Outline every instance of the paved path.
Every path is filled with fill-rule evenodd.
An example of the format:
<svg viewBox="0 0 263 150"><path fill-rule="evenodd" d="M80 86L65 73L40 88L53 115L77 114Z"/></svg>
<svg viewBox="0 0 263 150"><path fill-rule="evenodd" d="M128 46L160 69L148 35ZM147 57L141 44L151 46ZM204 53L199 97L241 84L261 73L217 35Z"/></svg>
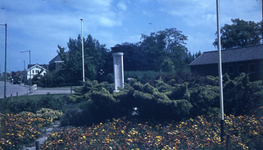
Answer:
<svg viewBox="0 0 263 150"><path fill-rule="evenodd" d="M28 95L44 95L48 93L53 94L67 94L74 93L74 91L69 88L39 88L38 86L37 90L34 91L30 94Z"/></svg>
<svg viewBox="0 0 263 150"><path fill-rule="evenodd" d="M44 95L48 93L53 94L68 94L73 93L75 92L68 87L64 88L65 87L59 88L45 88L37 87L37 89L33 91L33 92L29 94L28 91L28 86L26 85L20 84L22 85L16 84L12 84L8 82L6 84L6 97L10 97L11 95L16 96L18 92L18 96L23 95ZM4 98L4 81L0 81L0 98Z"/></svg>

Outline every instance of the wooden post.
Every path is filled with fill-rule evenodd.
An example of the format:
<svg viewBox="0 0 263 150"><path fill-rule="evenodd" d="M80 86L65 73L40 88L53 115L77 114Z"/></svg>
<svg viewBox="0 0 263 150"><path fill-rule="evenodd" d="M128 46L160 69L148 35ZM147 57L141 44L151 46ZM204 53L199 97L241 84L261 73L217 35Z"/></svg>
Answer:
<svg viewBox="0 0 263 150"><path fill-rule="evenodd" d="M36 150L40 150L39 141L37 141L35 142Z"/></svg>
<svg viewBox="0 0 263 150"><path fill-rule="evenodd" d="M229 150L229 139L230 135L228 134L227 133L226 142L226 150Z"/></svg>
<svg viewBox="0 0 263 150"><path fill-rule="evenodd" d="M13 98L11 93L10 98L12 103Z"/></svg>
<svg viewBox="0 0 263 150"><path fill-rule="evenodd" d="M18 97L18 92L16 92L16 97Z"/></svg>

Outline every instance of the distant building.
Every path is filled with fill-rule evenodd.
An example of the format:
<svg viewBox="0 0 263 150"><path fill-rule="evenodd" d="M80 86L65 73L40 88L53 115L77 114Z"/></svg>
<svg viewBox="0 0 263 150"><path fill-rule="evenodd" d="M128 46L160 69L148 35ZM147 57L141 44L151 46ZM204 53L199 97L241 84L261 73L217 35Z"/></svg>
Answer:
<svg viewBox="0 0 263 150"><path fill-rule="evenodd" d="M57 56L52 59L49 63L49 71L52 72L56 72L60 70L62 66L61 63L65 62L64 61L63 62L58 54Z"/></svg>
<svg viewBox="0 0 263 150"><path fill-rule="evenodd" d="M242 72L246 73L250 73L250 80L253 81L258 80L262 80L263 78L263 46L262 44L260 45L251 46L229 49L223 50L221 51L222 65L222 73L224 74L226 73L232 78L239 76ZM218 62L219 60L218 55L218 51L207 51L209 52L205 52L188 65L190 66L192 72L197 73L203 75L209 75L218 76Z"/></svg>
<svg viewBox="0 0 263 150"><path fill-rule="evenodd" d="M45 76L48 70L48 65L44 64L45 65L34 64L30 64L32 65L28 65L27 76L27 80L29 80L30 78L32 79L36 74L39 78L41 76ZM31 78L30 76L30 70L31 71Z"/></svg>

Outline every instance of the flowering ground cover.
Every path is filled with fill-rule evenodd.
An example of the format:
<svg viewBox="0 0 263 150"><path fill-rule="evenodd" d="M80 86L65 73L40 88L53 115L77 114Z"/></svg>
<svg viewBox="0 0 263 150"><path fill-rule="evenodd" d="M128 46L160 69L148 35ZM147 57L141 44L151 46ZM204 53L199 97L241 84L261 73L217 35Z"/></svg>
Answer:
<svg viewBox="0 0 263 150"><path fill-rule="evenodd" d="M124 118L114 119L105 123L101 123L90 127L82 127L67 129L62 132L56 132L48 136L48 140L44 144L41 149L47 150L56 149L123 149L121 150L130 149L157 149L217 149L226 148L225 136L223 141L220 140L220 115L211 116L199 116L193 119L191 118L185 121L177 122L163 122L165 123L142 122L135 119L128 119ZM0 119L3 124L1 126L1 132L0 149L17 149L24 145L34 143L35 139L40 135L40 129L51 124L52 119L35 118L28 114L23 116L10 114L1 114ZM237 116L231 115L229 116L225 116L225 134L230 134L230 143L229 145L231 149L258 149L258 146L263 145L263 117L254 115L250 116Z"/></svg>
<svg viewBox="0 0 263 150"><path fill-rule="evenodd" d="M158 124L147 122L142 123L137 120L129 120L125 118L117 119L89 127L81 127L64 130L65 131L51 134L46 142L41 148L45 150L58 149L117 149L121 150L130 149L149 149L153 150L166 149L220 149L226 146L225 136L223 141L220 140L220 116L199 116L194 119L191 118L187 121L176 123L167 123ZM263 117L253 116L235 116L231 115L229 116L225 116L225 134L230 134L230 142L229 147L232 149L256 149L263 144Z"/></svg>
<svg viewBox="0 0 263 150"><path fill-rule="evenodd" d="M5 150L18 149L22 147L24 145L28 145L32 143L34 143L35 139L39 137L40 133L40 129L42 128L50 125L52 121L52 119L46 119L42 118L32 117L32 114L19 115L17 114L1 114L0 112L0 123L1 121L0 128L1 132L0 133L0 150L4 149Z"/></svg>

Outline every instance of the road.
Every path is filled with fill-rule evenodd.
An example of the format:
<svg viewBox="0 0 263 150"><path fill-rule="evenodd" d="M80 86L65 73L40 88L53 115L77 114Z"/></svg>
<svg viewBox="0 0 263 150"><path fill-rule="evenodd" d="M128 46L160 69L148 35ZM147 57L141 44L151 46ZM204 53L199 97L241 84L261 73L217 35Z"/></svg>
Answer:
<svg viewBox="0 0 263 150"><path fill-rule="evenodd" d="M14 97L18 91L18 95L26 95L27 93L27 87L21 84L21 85L16 84L12 84L8 82L6 82L6 97L10 97L11 93ZM0 81L0 98L4 98L4 81Z"/></svg>
<svg viewBox="0 0 263 150"><path fill-rule="evenodd" d="M49 93L52 94L70 94L71 92L74 93L74 91L71 91L70 88L39 88L39 87L31 93L29 94L27 88L27 86L24 86L22 83L21 85L15 84L15 85L8 82L6 84L6 96L9 97L10 97L12 93L13 96L16 96L17 92L19 97L21 95L41 95ZM4 81L0 81L0 98L4 98Z"/></svg>

